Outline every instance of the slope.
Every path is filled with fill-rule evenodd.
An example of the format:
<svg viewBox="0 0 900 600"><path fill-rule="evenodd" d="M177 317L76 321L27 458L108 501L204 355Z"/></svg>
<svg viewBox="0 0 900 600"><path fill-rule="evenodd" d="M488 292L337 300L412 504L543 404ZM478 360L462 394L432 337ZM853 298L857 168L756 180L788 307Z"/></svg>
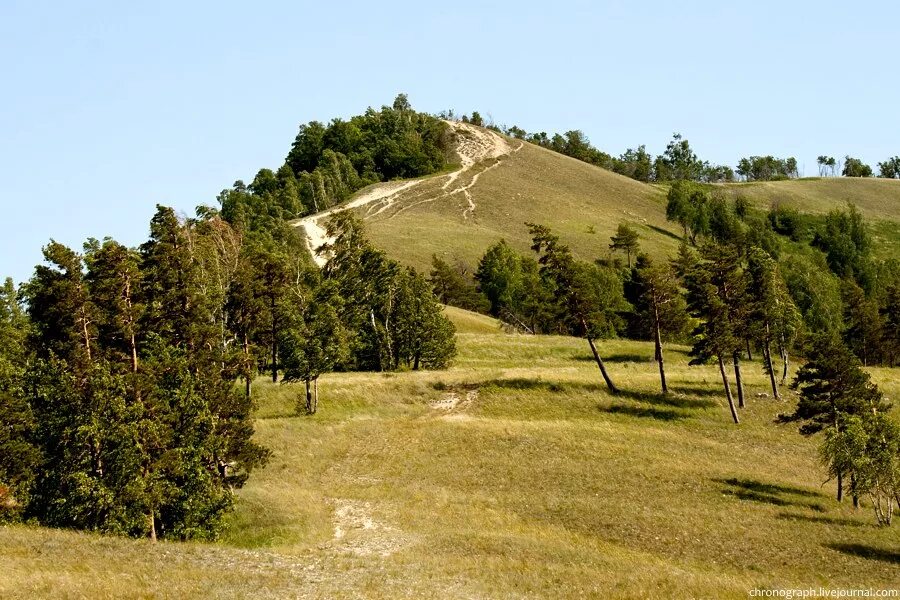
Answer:
<svg viewBox="0 0 900 600"><path fill-rule="evenodd" d="M323 226L328 214L350 207L365 218L373 241L398 260L427 272L432 254L473 266L487 246L503 238L524 253L530 246L525 221L550 225L581 258L588 259L609 255L609 239L620 222L627 222L639 232L642 250L658 256L671 254L678 245L679 228L665 219L665 185L648 185L519 140L507 138L489 130L462 123L450 123L456 135L460 167L455 171L413 180L382 183L364 189L346 204L295 222L306 230L312 249L326 241ZM730 197L745 196L757 210L766 211L774 202L818 215L853 202L872 225L879 257L895 256L900 250L900 181L850 178L824 178L719 185Z"/></svg>
<svg viewBox="0 0 900 600"><path fill-rule="evenodd" d="M258 438L275 452L272 462L243 488L225 540L216 544L158 543L20 526L0 528L0 597L105 597L367 597L371 598L600 597L613 590L618 597L696 597L745 598L753 587L878 587L894 585L900 556L895 528L876 527L867 501L860 511L833 500L833 484L823 484L814 440L799 436L795 426L775 424L773 417L791 404L766 397L767 381L758 362L745 364L749 401L740 428L730 425L713 366L688 367L685 347L666 348L673 395L660 397L651 343L604 341L601 349L626 393L611 398L602 385L582 339L504 334L483 318L455 310L447 311L459 327L460 358L448 372L334 373L322 377L320 413L301 417L293 411L301 386L259 381ZM891 398L900 391L897 374L887 369L871 370Z"/></svg>
<svg viewBox="0 0 900 600"><path fill-rule="evenodd" d="M409 181L377 184L361 191L346 205L300 220L296 224L306 230L312 248L318 247L325 239L322 224L327 215L342 208L352 208L365 218L372 238L377 245L399 260L426 271L432 254L473 263L490 244L504 237L522 252L527 251L530 245L525 222L548 224L561 234L577 255L589 259L608 254L609 238L621 221L628 221L640 232L643 248L653 253L665 253L676 249L678 241L676 231L664 218L665 196L659 189L518 140L509 139L489 130L452 122L457 138L460 168L450 173Z"/></svg>

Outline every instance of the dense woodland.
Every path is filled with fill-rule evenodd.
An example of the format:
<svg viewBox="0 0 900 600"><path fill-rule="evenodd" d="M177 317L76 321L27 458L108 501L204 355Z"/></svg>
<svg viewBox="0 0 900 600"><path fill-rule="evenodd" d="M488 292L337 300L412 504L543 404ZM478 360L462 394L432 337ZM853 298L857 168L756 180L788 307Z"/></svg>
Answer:
<svg viewBox="0 0 900 600"><path fill-rule="evenodd" d="M595 342L617 336L653 341L662 394L668 393L663 348L667 342L690 343L693 362L716 365L734 424L748 401L740 377L743 359L759 352L776 398L788 384L799 393L799 405L782 419L798 422L803 435L821 434L823 459L841 495L871 498L879 523L890 523L894 504L900 504L900 428L886 416L887 403L862 366L900 362L900 263L874 260L869 229L852 205L818 219L778 205L761 214L740 198L730 201L704 182L728 179L720 169L698 161L686 141L676 136L663 156L653 160L640 148L641 179L670 181L666 215L681 227L684 240L676 256L656 261L641 252L638 232L624 222L594 262L579 260L546 225L527 223L533 253L522 256L502 239L487 249L475 269L435 257L429 279L389 258L367 240L362 222L349 212L336 212L326 224L330 242L317 250L327 261L319 270L290 219L335 205L368 183L431 173L447 167L452 140L443 120L413 111L402 94L392 105L351 119L303 125L280 169L261 169L249 186L239 181L219 195L219 207L199 207L194 218L179 217L171 208L157 207L146 243L131 249L111 239L88 240L79 252L51 240L31 279L18 288L8 279L0 295L0 505L0 518L154 538L216 538L234 501L233 493L270 454L253 441L253 379L260 373L298 385L298 414L316 413L319 405L319 376L330 371L445 368L455 355L454 328L441 311L440 302L494 315L511 328L530 334L567 334L584 338L610 394L622 392ZM796 160L751 157L738 168L748 180L796 176ZM603 157L580 135L527 138L604 167ZM789 360L797 353L808 361L788 383Z"/></svg>

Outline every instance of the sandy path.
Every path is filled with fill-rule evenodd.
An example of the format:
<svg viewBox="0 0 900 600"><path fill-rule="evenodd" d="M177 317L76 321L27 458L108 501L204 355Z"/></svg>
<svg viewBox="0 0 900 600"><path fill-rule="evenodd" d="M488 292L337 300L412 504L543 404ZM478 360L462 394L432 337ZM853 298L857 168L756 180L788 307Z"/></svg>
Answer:
<svg viewBox="0 0 900 600"><path fill-rule="evenodd" d="M468 124L453 122L448 122L457 134L458 142L456 149L461 164L460 168L444 176L447 180L441 185L442 194L425 201L432 201L462 192L468 201L468 206L462 215L465 219L476 209L469 190L475 183L480 175L486 171L497 166L499 162L493 164L473 176L471 181L463 186L449 189L460 177L482 161L499 158L511 152L509 145L503 137L490 130L484 130ZM328 217L338 211L363 207L378 208L371 216L378 215L392 206L402 193L425 181L427 179L417 179L401 182L388 182L374 185L349 202L303 218L295 223L295 227L303 227L306 233L308 245L316 263L322 267L327 260L325 256L317 254L316 250L329 241L324 226ZM516 150L521 149L521 144Z"/></svg>

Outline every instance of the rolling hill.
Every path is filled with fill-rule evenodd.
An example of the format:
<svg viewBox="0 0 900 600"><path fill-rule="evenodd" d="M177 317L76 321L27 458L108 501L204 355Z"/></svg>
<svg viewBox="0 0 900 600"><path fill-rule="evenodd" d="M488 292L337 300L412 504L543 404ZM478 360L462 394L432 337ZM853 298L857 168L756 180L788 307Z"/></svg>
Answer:
<svg viewBox="0 0 900 600"><path fill-rule="evenodd" d="M455 171L416 180L378 184L360 191L347 203L330 211L351 207L364 217L374 242L398 260L427 272L432 254L473 265L488 246L503 237L522 253L529 249L526 221L550 225L580 258L591 259L607 255L609 239L620 222L626 221L639 232L642 249L657 256L673 254L679 243L681 228L665 219L666 186L642 183L523 141L467 124L451 123L457 135L460 167ZM881 256L900 252L900 180L824 178L718 185L728 196L744 195L756 209L766 210L775 202L817 215L853 202L871 223ZM314 248L324 241L321 224L325 215L320 214L300 220L297 225L306 228Z"/></svg>
<svg viewBox="0 0 900 600"><path fill-rule="evenodd" d="M582 339L504 333L495 319L454 308L445 308L457 330L459 356L449 370L388 373L328 373L321 378L320 408L314 416L297 414L301 387L257 379L256 437L274 456L240 491L224 537L217 543L153 542L23 525L0 526L0 597L482 598L608 597L686 597L745 598L753 588L875 588L896 585L900 551L896 529L876 526L869 507L836 502L819 462L818 439L800 436L794 424L776 424L776 416L793 408L797 396L785 389L782 401L773 400L759 357L743 364L748 403L739 426L731 425L715 366L688 366L687 347L672 345L664 349L671 395L659 395L653 344L618 339L597 344L623 394L609 395ZM525 221L550 224L582 259L606 255L610 235L623 219L636 226L645 249L659 256L676 250L679 229L665 220L665 187L644 184L555 153L469 125L457 124L459 168L421 179L379 184L360 191L346 204L365 217L373 241L398 260L427 271L432 253L473 264L488 245L503 237L524 253L529 248ZM900 182L830 179L722 186L728 194L743 194L760 210L777 201L819 214L850 200L871 220L885 252L897 257ZM869 371L900 414L900 371L873 367ZM325 241L321 213L297 222L315 247Z"/></svg>

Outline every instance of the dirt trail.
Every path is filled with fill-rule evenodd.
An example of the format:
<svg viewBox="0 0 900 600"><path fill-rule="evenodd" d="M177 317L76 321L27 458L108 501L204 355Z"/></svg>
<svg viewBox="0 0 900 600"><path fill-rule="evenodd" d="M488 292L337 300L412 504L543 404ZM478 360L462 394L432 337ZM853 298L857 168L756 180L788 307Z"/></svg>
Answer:
<svg viewBox="0 0 900 600"><path fill-rule="evenodd" d="M460 168L442 177L446 179L441 187L441 194L418 203L435 201L462 192L469 203L462 216L467 219L473 213L475 206L469 190L476 182L480 175L500 164L498 161L472 176L472 180L462 186L450 188L459 178L484 161L497 159L521 148L522 143L514 151L503 137L492 131L483 129L464 123L448 122L457 134L458 142L456 150L461 162ZM316 254L316 250L329 241L324 226L325 220L331 215L341 210L365 207L370 211L377 208L370 216L378 215L393 206L403 193L429 179L419 179L402 182L388 182L374 185L357 197L346 203L306 217L295 223L295 227L303 227L306 233L309 248L317 265L323 266L327 257Z"/></svg>

